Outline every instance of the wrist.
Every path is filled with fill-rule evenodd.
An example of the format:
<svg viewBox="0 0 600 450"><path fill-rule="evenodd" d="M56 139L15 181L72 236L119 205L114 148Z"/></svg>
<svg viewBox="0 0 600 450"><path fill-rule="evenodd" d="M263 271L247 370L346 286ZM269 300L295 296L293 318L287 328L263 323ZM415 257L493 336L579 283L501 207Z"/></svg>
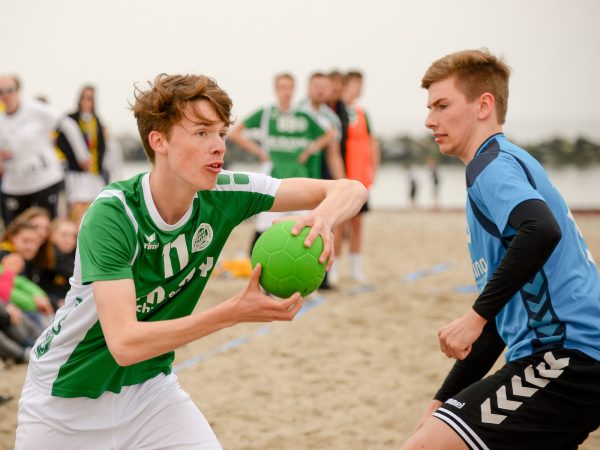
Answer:
<svg viewBox="0 0 600 450"><path fill-rule="evenodd" d="M468 313L469 319L473 322L475 323L482 328L485 326L488 321L487 319L482 316L473 308L471 308Z"/></svg>

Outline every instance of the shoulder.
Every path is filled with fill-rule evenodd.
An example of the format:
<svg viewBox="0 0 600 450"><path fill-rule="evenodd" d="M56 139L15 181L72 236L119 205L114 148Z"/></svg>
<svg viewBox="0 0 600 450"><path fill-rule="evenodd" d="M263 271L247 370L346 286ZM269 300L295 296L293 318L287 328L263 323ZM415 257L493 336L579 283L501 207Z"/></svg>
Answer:
<svg viewBox="0 0 600 450"><path fill-rule="evenodd" d="M510 170L511 167L518 167L519 163L518 157L518 153L524 151L501 136L498 136L491 139L482 152L477 155L467 166L466 171L466 175L467 187L471 187L485 170L486 173L497 170L502 171Z"/></svg>
<svg viewBox="0 0 600 450"><path fill-rule="evenodd" d="M280 180L262 174L247 172L235 172L224 170L218 176L216 186L209 192L216 193L224 193L222 192L238 193L242 192L269 195L274 196L280 184Z"/></svg>

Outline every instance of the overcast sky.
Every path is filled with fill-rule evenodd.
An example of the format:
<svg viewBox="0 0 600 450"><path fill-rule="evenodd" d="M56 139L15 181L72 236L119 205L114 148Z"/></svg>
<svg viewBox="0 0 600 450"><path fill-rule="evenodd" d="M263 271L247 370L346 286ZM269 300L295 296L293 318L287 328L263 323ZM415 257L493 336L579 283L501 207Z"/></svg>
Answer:
<svg viewBox="0 0 600 450"><path fill-rule="evenodd" d="M126 105L133 99L133 83L152 79L157 73L198 73L213 76L232 97L236 116L242 118L258 107L273 102L272 76L279 71L290 71L298 78L297 100L304 96L307 76L313 71L361 69L367 75L362 103L370 113L374 128L383 135L408 132L416 135L424 133L426 92L419 88L420 79L432 61L448 53L467 48L487 47L493 52L503 55L513 71L506 133L520 140L529 140L557 135L571 137L579 133L600 140L600 0L427 0L366 0L250 0L211 1L155 0L136 1L118 0L0 0L0 73L17 73L22 79L24 97L43 94L61 111L73 110L79 86L90 82L98 86L98 113L114 133L135 132L135 122Z"/></svg>

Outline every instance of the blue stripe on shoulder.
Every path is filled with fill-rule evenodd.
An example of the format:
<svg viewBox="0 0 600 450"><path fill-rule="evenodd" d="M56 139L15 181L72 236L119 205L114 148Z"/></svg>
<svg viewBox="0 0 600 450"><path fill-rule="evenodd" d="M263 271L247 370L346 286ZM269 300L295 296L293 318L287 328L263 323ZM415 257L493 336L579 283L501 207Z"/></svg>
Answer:
<svg viewBox="0 0 600 450"><path fill-rule="evenodd" d="M500 146L497 140L495 138L486 148L467 165L466 172L466 176L467 188L470 188L474 184L476 179L483 170L493 161L497 158L500 152Z"/></svg>

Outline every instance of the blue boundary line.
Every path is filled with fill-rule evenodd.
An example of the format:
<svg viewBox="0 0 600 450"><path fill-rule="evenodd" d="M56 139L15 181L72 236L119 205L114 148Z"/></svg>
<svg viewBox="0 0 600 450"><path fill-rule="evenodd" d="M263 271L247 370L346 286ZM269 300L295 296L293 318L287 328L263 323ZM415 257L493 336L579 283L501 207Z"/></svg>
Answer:
<svg viewBox="0 0 600 450"><path fill-rule="evenodd" d="M270 325L264 325L254 332L252 335L239 337L226 342L208 353L196 355L173 366L173 372L176 373L200 363L212 357L247 344L257 337L267 335L272 331ZM403 279L408 282L412 282L424 277L443 272L454 266L454 263L446 263L438 264L430 268L406 274ZM300 317L326 302L327 298L319 293L302 305L301 310L297 313L296 318ZM349 295L354 295L374 290L374 285L364 285L350 291Z"/></svg>
<svg viewBox="0 0 600 450"><path fill-rule="evenodd" d="M244 336L230 340L205 354L199 354L181 362L173 366L173 372L178 373L182 370L192 367L212 357L239 347L249 343L256 337L267 335L271 332L271 328L269 325L265 325L257 329L251 336ZM318 293L304 303L302 307L295 317L298 318L326 302L326 297Z"/></svg>
<svg viewBox="0 0 600 450"><path fill-rule="evenodd" d="M448 262L437 264L430 268L417 271L409 273L404 276L404 281L412 282L424 277L443 272L453 267L456 264Z"/></svg>

